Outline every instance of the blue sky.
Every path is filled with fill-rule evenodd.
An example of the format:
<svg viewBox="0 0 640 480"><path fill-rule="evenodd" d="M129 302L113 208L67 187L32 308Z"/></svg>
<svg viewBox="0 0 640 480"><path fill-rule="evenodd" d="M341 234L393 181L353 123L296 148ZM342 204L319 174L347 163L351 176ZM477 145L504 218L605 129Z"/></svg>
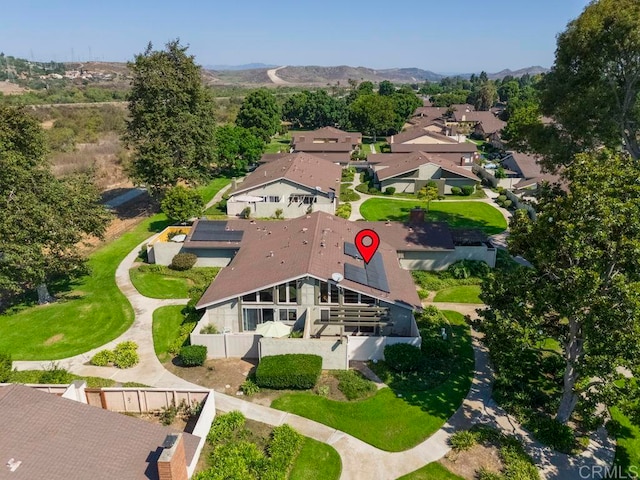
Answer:
<svg viewBox="0 0 640 480"><path fill-rule="evenodd" d="M258 62L281 65L346 65L378 68L417 67L445 73L484 71L493 72L506 68L514 69L535 65L548 67L553 63L556 35L587 6L588 0L460 0L454 1L422 0L408 2L371 0L279 1L208 1L118 0L93 2L85 0L20 0L3 5L0 21L0 50L6 54L39 60L86 60L125 61L144 50L149 40L158 48L168 40L179 37L200 64L240 64Z"/></svg>

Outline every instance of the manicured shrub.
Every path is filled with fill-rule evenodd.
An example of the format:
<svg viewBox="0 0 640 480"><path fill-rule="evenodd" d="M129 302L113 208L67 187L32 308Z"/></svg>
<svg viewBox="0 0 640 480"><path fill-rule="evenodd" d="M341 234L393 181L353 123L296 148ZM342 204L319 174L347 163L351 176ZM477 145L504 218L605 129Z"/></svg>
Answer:
<svg viewBox="0 0 640 480"><path fill-rule="evenodd" d="M113 363L115 367L123 369L135 366L139 361L139 357L137 351L138 345L132 341L127 341L117 344L113 351Z"/></svg>
<svg viewBox="0 0 640 480"><path fill-rule="evenodd" d="M387 345L384 349L384 355L387 365L394 370L401 372L408 372L417 370L420 367L423 360L422 352L419 348L409 344L403 343L397 343L399 344Z"/></svg>
<svg viewBox="0 0 640 480"><path fill-rule="evenodd" d="M363 193L367 194L369 191L369 187L368 183L361 183L355 187L355 190L361 193Z"/></svg>
<svg viewBox="0 0 640 480"><path fill-rule="evenodd" d="M454 187L456 186L452 187L451 188L451 194L454 195L461 195L461 191L462 192L460 187Z"/></svg>
<svg viewBox="0 0 640 480"><path fill-rule="evenodd" d="M0 383L10 382L9 381L11 377L12 369L12 358L10 354L6 353L0 353Z"/></svg>
<svg viewBox="0 0 640 480"><path fill-rule="evenodd" d="M357 372L353 370L344 370L337 373L337 377L339 381L338 388L346 397L349 400L356 400L367 396L376 391L376 387L374 383L364 378Z"/></svg>
<svg viewBox="0 0 640 480"><path fill-rule="evenodd" d="M563 453L572 453L575 446L575 439L573 431L569 426L560 423L552 418L542 414L533 414L523 426L531 431L535 438L544 444L549 446Z"/></svg>
<svg viewBox="0 0 640 480"><path fill-rule="evenodd" d="M511 207L513 202L510 200L508 199L503 202L503 207L505 208L509 208Z"/></svg>
<svg viewBox="0 0 640 480"><path fill-rule="evenodd" d="M170 265L171 269L179 271L185 271L191 269L195 264L197 260L197 256L192 253L185 253L181 252L174 256Z"/></svg>
<svg viewBox="0 0 640 480"><path fill-rule="evenodd" d="M496 200L498 202L503 202L508 199L507 198L506 195L504 195L502 194L498 196Z"/></svg>
<svg viewBox="0 0 640 480"><path fill-rule="evenodd" d="M387 187L384 192L386 196L387 195L391 195L395 194L396 190L396 188L394 187Z"/></svg>
<svg viewBox="0 0 640 480"><path fill-rule="evenodd" d="M251 207L245 207L242 211L240 215L242 218L249 219L251 215Z"/></svg>
<svg viewBox="0 0 640 480"><path fill-rule="evenodd" d="M250 396L255 394L259 392L260 390L259 386L252 380L252 379L248 378L241 384L240 388L244 395Z"/></svg>
<svg viewBox="0 0 640 480"><path fill-rule="evenodd" d="M187 345L189 346L184 346L180 349L179 356L181 362L183 366L187 367L198 366L202 366L206 360L207 354L207 347L200 345Z"/></svg>
<svg viewBox="0 0 640 480"><path fill-rule="evenodd" d="M217 327L213 324L208 324L200 329L200 334L215 334L219 333Z"/></svg>
<svg viewBox="0 0 640 480"><path fill-rule="evenodd" d="M322 366L322 359L319 355L303 354L286 354L282 355L268 356L261 359L256 371L256 381L257 385L263 388L282 389L309 389L314 387L320 377Z"/></svg>
<svg viewBox="0 0 640 480"><path fill-rule="evenodd" d="M478 440L477 436L473 431L466 430L456 432L450 437L449 442L453 449L457 451L464 451L468 450L477 444Z"/></svg>
<svg viewBox="0 0 640 480"><path fill-rule="evenodd" d="M461 186L461 191L464 196L469 196L473 194L475 189L475 187L470 185L466 185L462 187Z"/></svg>
<svg viewBox="0 0 640 480"><path fill-rule="evenodd" d="M110 350L105 349L96 353L92 358L90 362L92 365L99 366L106 366L114 361L114 353Z"/></svg>
<svg viewBox="0 0 640 480"><path fill-rule="evenodd" d="M486 262L474 260L459 260L448 267L447 271L454 279L465 279L471 277L478 277L483 278L491 272L491 269Z"/></svg>
<svg viewBox="0 0 640 480"><path fill-rule="evenodd" d="M281 219L283 215L283 209L279 208L280 209L276 209L274 213L276 219Z"/></svg>
<svg viewBox="0 0 640 480"><path fill-rule="evenodd" d="M432 330L425 330L427 329L419 331L422 338L421 349L424 356L431 359L443 359L450 358L453 354L452 342L449 339L445 340L440 336L436 336Z"/></svg>
<svg viewBox="0 0 640 480"><path fill-rule="evenodd" d="M49 368L42 372L38 383L45 384L67 384L72 382L75 378L72 374L65 369L60 367L56 364L52 364Z"/></svg>
<svg viewBox="0 0 640 480"><path fill-rule="evenodd" d="M274 428L272 432L271 440L267 448L270 457L269 468L269 478L287 478L287 474L294 460L301 450L304 439L301 434L288 425L284 424Z"/></svg>
<svg viewBox="0 0 640 480"><path fill-rule="evenodd" d="M367 193L371 195L377 195L381 193L377 188L373 187L369 188Z"/></svg>
<svg viewBox="0 0 640 480"><path fill-rule="evenodd" d="M245 416L239 411L232 411L228 413L216 416L214 420L207 436L207 440L209 443L214 445L229 440L233 435L233 434L243 428L245 424Z"/></svg>
<svg viewBox="0 0 640 480"><path fill-rule="evenodd" d="M352 211L352 207L350 203L341 203L336 210L336 216L340 217L341 218L348 219L350 216Z"/></svg>

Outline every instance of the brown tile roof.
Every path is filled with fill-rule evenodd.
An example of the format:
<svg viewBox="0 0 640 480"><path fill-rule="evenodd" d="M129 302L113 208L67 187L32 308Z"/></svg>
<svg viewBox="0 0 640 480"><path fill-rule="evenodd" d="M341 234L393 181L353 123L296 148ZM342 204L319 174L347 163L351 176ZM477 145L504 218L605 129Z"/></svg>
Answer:
<svg viewBox="0 0 640 480"><path fill-rule="evenodd" d="M422 151L428 153L440 154L441 153L473 153L477 152L477 148L476 144L469 142L460 142L462 143L440 144L418 144L396 143L391 144L391 153L405 153L418 151Z"/></svg>
<svg viewBox="0 0 640 480"><path fill-rule="evenodd" d="M422 107L418 107L414 112L412 116L415 117L420 117L430 119L436 119L441 117L446 114L448 108L440 107L424 106Z"/></svg>
<svg viewBox="0 0 640 480"><path fill-rule="evenodd" d="M340 144L345 144L351 146L350 150L352 150L354 146L361 143L362 139L362 134L358 132L348 132L332 127L325 127L312 131L304 131L292 132L292 139L291 143L297 151L305 151L297 144L304 144L306 145L315 141L332 140Z"/></svg>
<svg viewBox="0 0 640 480"><path fill-rule="evenodd" d="M435 141L448 144L457 143L456 140L450 138L444 135L429 131L428 132L423 125L411 127L397 134L388 137L388 144L403 143L423 137L431 137Z"/></svg>
<svg viewBox="0 0 640 480"><path fill-rule="evenodd" d="M483 132L487 135L501 131L506 125L506 123L491 112L481 112L475 112L472 117L481 125Z"/></svg>
<svg viewBox="0 0 640 480"><path fill-rule="evenodd" d="M0 386L0 417L2 421L0 440L1 463L0 468L0 478L19 480L45 479L50 480L87 479L97 480L130 479L158 479L156 463L167 434L178 433L173 429L149 423L145 421L77 402L21 385ZM193 458L199 437L183 432L187 465ZM4 464L12 458L23 463L11 474Z"/></svg>
<svg viewBox="0 0 640 480"><path fill-rule="evenodd" d="M339 142L335 143L329 143L299 142L294 145L294 150L300 152L351 152L354 148L352 144L350 143Z"/></svg>
<svg viewBox="0 0 640 480"><path fill-rule="evenodd" d="M515 171L525 179L535 178L542 175L542 170L535 156L517 152L509 152L509 154L503 161L503 165L508 168Z"/></svg>
<svg viewBox="0 0 640 480"><path fill-rule="evenodd" d="M410 152L412 153L394 154L379 154L380 157L386 157L381 161L377 162L376 174L379 180L385 180L417 169L422 165L431 163L438 166L443 170L450 173L477 181L481 180L477 176L470 171L459 166L447 159L434 155L421 152Z"/></svg>
<svg viewBox="0 0 640 480"><path fill-rule="evenodd" d="M372 228L381 236L380 250L391 292L387 293L346 279L341 282L344 287L386 301L406 304L419 308L420 304L412 278L409 272L400 268L396 250L449 250L454 248L450 233L446 225L428 225L413 227L395 222L352 222L321 212L316 212L308 216L286 221L244 221L245 227L241 248L230 264L221 270L196 307L201 308L234 298L249 292L276 285L285 281L309 276L321 279L330 279L333 272L343 273L345 263L363 266L363 262L344 254L344 242L352 243L357 232L364 228Z"/></svg>
<svg viewBox="0 0 640 480"><path fill-rule="evenodd" d="M351 156L350 152L346 152L313 152L313 156L325 159L333 163L339 163L343 164L347 163L351 160ZM264 153L258 163L267 163L271 161L279 159L289 155L289 153Z"/></svg>
<svg viewBox="0 0 640 480"><path fill-rule="evenodd" d="M257 187L283 179L314 189L318 186L324 194L335 188L341 177L341 166L314 155L300 152L285 155L263 164L247 175L244 181L240 183L235 191L231 192L230 196L251 190Z"/></svg>

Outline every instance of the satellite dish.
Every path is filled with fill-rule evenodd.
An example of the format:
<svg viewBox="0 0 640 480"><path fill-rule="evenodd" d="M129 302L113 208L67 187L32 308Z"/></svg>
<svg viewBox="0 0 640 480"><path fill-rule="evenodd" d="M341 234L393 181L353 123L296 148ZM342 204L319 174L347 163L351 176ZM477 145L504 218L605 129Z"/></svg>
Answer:
<svg viewBox="0 0 640 480"><path fill-rule="evenodd" d="M333 273L331 277L333 281L334 281L337 283L341 282L344 278L344 276L340 273L337 272Z"/></svg>

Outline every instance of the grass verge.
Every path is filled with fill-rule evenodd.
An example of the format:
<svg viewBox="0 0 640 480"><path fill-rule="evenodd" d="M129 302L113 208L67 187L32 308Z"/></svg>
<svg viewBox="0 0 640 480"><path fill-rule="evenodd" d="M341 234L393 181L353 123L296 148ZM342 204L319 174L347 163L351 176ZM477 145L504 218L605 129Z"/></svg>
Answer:
<svg viewBox="0 0 640 480"><path fill-rule="evenodd" d="M397 480L463 480L463 477L461 477L452 473L439 463L435 462L428 464L418 470L398 478Z"/></svg>
<svg viewBox="0 0 640 480"><path fill-rule="evenodd" d="M482 230L487 236L503 232L507 227L507 222L497 209L483 202L463 201L458 202L442 201L432 201L426 216L427 221L438 221L448 223L451 228L474 228ZM360 208L360 213L366 220L373 221L391 220L404 222L408 220L410 210L417 206L426 208L426 202L380 198L373 198L364 202Z"/></svg>
<svg viewBox="0 0 640 480"><path fill-rule="evenodd" d="M443 289L437 292L433 301L436 302L465 303L478 304L482 303L479 297L481 290L480 285L463 285Z"/></svg>
<svg viewBox="0 0 640 480"><path fill-rule="evenodd" d="M180 332L180 327L183 323L184 317L183 311L185 307L180 305L176 306L167 306L156 309L153 313L153 321L152 330L155 354L161 362L169 361L171 357L169 351L171 347L175 342Z"/></svg>
<svg viewBox="0 0 640 480"><path fill-rule="evenodd" d="M133 284L140 294L151 298L164 299L187 299L189 296L189 290L194 287L201 288L207 288L220 269L217 267L197 267L184 271L176 271L164 266L156 265L144 265L130 270L130 277Z"/></svg>
<svg viewBox="0 0 640 480"><path fill-rule="evenodd" d="M289 480L336 480L340 478L342 467L340 456L335 449L331 446L308 437L305 437L301 450L294 462L289 476Z"/></svg>

